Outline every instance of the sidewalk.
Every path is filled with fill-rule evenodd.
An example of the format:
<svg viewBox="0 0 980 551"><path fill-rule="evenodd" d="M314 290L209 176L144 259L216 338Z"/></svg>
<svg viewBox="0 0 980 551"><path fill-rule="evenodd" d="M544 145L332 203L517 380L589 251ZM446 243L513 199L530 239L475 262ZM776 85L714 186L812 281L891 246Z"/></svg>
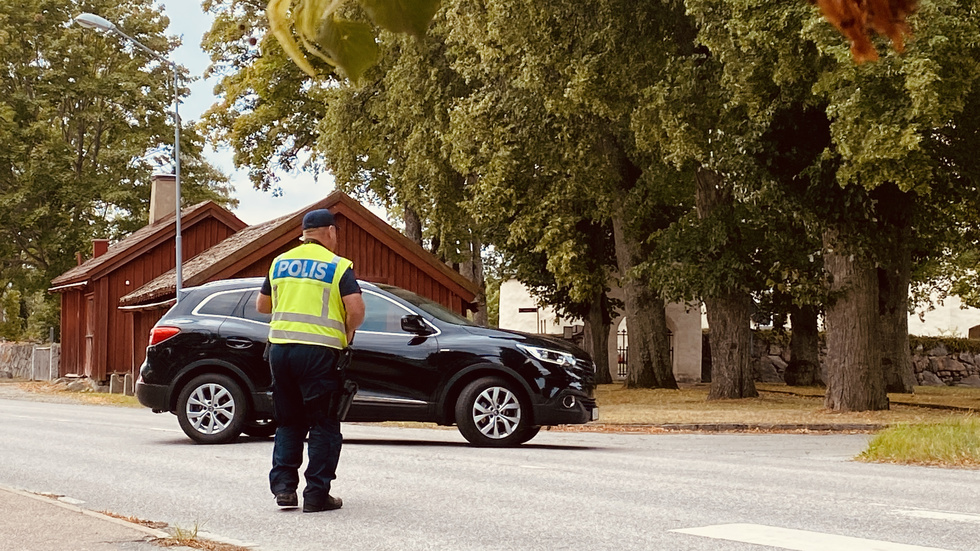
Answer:
<svg viewBox="0 0 980 551"><path fill-rule="evenodd" d="M47 497L11 488L0 486L0 551L58 551L63 550L86 551L159 551L166 550L193 551L188 547L162 547L153 541L171 536L167 532L146 527L85 509Z"/></svg>

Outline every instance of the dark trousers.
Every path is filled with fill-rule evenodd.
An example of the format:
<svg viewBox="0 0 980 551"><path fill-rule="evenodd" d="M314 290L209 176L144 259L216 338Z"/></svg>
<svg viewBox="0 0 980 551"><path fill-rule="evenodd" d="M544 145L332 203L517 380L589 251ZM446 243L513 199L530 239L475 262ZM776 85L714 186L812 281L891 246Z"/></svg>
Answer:
<svg viewBox="0 0 980 551"><path fill-rule="evenodd" d="M339 421L327 419L322 407L326 396L342 387L341 377L335 368L340 351L329 347L299 344L272 344L269 353L273 377L274 412L278 427L275 434L273 456L273 466L269 476L271 489L274 494L296 491L299 481L298 470L302 463L304 439L308 438L308 464L305 472L306 486L303 493L305 503L321 505L329 494L331 481L335 479L342 443Z"/></svg>

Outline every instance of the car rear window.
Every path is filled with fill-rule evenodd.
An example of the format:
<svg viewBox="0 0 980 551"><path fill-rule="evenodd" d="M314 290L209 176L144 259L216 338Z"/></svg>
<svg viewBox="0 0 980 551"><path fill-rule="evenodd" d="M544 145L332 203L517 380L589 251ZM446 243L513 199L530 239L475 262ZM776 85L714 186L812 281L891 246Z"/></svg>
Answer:
<svg viewBox="0 0 980 551"><path fill-rule="evenodd" d="M233 316L237 307L247 290L230 291L220 292L207 297L196 309L196 314L207 315Z"/></svg>
<svg viewBox="0 0 980 551"><path fill-rule="evenodd" d="M255 306L256 302L256 296L258 295L258 291L252 291L246 298L246 300L243 306L243 312L244 318L253 321L264 323L270 323L271 319L271 314L264 314L257 311Z"/></svg>

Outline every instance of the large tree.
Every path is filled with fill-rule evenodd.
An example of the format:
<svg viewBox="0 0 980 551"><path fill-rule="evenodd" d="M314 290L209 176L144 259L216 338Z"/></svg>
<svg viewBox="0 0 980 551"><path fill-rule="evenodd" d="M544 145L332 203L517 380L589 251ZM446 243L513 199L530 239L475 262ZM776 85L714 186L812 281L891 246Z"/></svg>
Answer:
<svg viewBox="0 0 980 551"><path fill-rule="evenodd" d="M208 124L215 138L230 143L236 152L236 164L248 167L255 187L275 190L276 173L301 167L316 173L328 167L338 188L363 199L381 203L393 217L405 220L405 233L482 286L482 233L462 206L473 177L456 170L449 162L450 145L443 140L448 128L448 108L466 86L447 66L441 39L429 37L407 38L395 33L381 32L382 54L379 67L368 68L358 83L351 81L314 56L307 60L318 72L315 77L301 71L284 53L281 41L268 34L262 3L245 0L210 1L204 5L217 16L205 43L214 61L211 71L224 76L218 88L223 99L208 112ZM364 17L353 8L342 12L351 22ZM479 308L477 319L485 323L486 308Z"/></svg>
<svg viewBox="0 0 980 551"><path fill-rule="evenodd" d="M629 385L675 387L666 341L667 328L660 293L637 280L632 272L647 239L630 201L637 195L645 195L647 187L671 182L672 168L637 150L629 116L639 101L642 88L660 78L673 44L663 38L670 35L681 6L610 1L590 4L512 0L460 1L446 8L452 30L450 37L456 69L470 81L482 83L457 109L454 126L457 138L470 140L475 147L464 148L481 168L478 207L485 213L518 214L518 219L535 211L532 201L552 206L577 201L590 205L588 218L610 221L614 231L619 271L626 294L625 307L631 334ZM586 252L572 239L554 239L547 249L550 267L570 266L576 255ZM574 225L582 210L565 210L532 222L546 226L545 236L570 235L560 229ZM661 198L673 195L661 190Z"/></svg>
<svg viewBox="0 0 980 551"><path fill-rule="evenodd" d="M746 0L692 0L688 3L701 31L699 38L725 69L719 84L729 98L724 107L743 111L745 125L733 136L750 150L760 130L767 128L779 112L797 103L822 111L825 122L800 132L826 132L826 146L799 175L813 186L811 211L820 222L830 294L826 314L829 355L827 405L834 410L887 409L886 380L899 387L908 385L906 328L902 327L906 314L910 261L917 218L934 188L936 181L950 178L943 134L952 128L975 127L975 122L964 117L965 104L980 78L978 63L980 25L975 2L951 0L923 1L918 15L911 19L916 33L903 54L887 53L878 62L856 65L838 33L823 21L816 10L796 1L777 2L760 11Z"/></svg>
<svg viewBox="0 0 980 551"><path fill-rule="evenodd" d="M91 238L117 238L146 223L152 171L162 168L152 158L172 153L173 129L169 114L174 93L170 69L114 37L103 35L71 23L81 9L103 14L146 45L165 55L179 43L164 36L167 20L151 1L91 0L82 5L66 0L13 0L0 3L0 68L5 76L0 83L0 253L0 285L19 289L27 296L46 288L50 280L74 265L76 253L89 254ZM194 201L210 198L228 202L227 179L201 159L202 139L191 126L184 126L182 152L185 163L185 200Z"/></svg>

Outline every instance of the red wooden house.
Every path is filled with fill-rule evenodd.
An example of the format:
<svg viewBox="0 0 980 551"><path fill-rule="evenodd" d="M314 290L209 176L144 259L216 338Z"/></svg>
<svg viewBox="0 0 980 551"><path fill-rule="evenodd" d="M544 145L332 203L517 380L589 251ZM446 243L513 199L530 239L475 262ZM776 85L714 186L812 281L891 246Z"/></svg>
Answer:
<svg viewBox="0 0 980 551"><path fill-rule="evenodd" d="M242 277L264 276L276 256L298 245L304 213L314 209L328 208L335 216L339 233L337 253L353 261L356 274L362 280L399 286L440 303L454 311L464 314L476 308L474 301L479 291L478 286L443 263L350 197L340 191L332 193L322 200L296 212L261 224L245 228L185 263L182 268L185 288L217 280ZM175 272L171 270L121 298L119 308L132 314L132 329L133 347L136 351L133 366L134 374L145 357L145 346L150 329L174 302Z"/></svg>
<svg viewBox="0 0 980 551"><path fill-rule="evenodd" d="M171 211L169 215L156 220L110 247L107 240L95 240L93 250L93 257L54 279L49 290L61 294L61 340L62 344L60 374L84 375L103 382L110 373L131 372L135 360L145 352L145 341L140 347L133 344L139 340L134 334L130 316L118 309L119 299L175 267L175 217ZM181 219L183 256L190 259L244 228L246 224L229 211L214 202L206 201L183 210Z"/></svg>

